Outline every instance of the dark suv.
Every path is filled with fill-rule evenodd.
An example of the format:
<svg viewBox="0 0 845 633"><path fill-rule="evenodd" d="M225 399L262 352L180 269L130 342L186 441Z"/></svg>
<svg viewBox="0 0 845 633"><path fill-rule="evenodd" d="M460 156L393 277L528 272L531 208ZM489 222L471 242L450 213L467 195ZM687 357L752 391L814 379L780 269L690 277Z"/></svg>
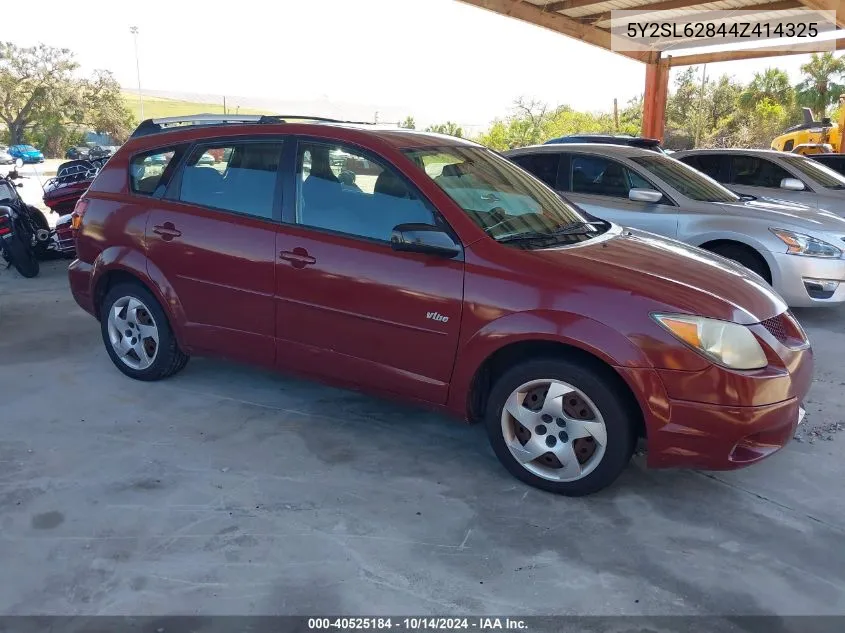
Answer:
<svg viewBox="0 0 845 633"><path fill-rule="evenodd" d="M119 370L139 380L159 380L182 370L191 354L212 354L276 368L437 408L469 420L484 420L495 454L515 477L546 490L574 495L591 493L611 483L627 465L638 436L648 436L649 465L733 469L762 459L788 443L802 414L800 403L810 386L812 357L805 335L780 298L752 274L697 249L593 219L514 164L477 144L448 136L325 121L295 121L277 117L199 118L146 121L103 167L74 212L77 258L69 268L70 287L78 304L99 319L106 350Z"/></svg>

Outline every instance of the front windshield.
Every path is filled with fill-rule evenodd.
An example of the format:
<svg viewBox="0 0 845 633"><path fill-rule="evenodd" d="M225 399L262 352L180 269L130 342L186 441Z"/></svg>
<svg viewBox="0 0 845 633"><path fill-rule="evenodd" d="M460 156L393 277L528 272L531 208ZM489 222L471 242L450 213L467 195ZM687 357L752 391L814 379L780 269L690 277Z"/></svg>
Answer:
<svg viewBox="0 0 845 633"><path fill-rule="evenodd" d="M15 193L12 187L5 181L0 181L0 202L6 202L14 200L16 198Z"/></svg>
<svg viewBox="0 0 845 633"><path fill-rule="evenodd" d="M404 151L440 188L456 202L475 223L494 239L507 241L521 237L553 238L556 232L581 226L586 234L597 234L606 230L586 224L593 219L566 201L534 177L490 150L480 147L439 147L441 148L411 149Z"/></svg>
<svg viewBox="0 0 845 633"><path fill-rule="evenodd" d="M695 201L712 202L736 202L741 198L733 193L708 176L681 162L666 155L655 155L630 157L632 161L638 164L654 175L661 179L683 195Z"/></svg>
<svg viewBox="0 0 845 633"><path fill-rule="evenodd" d="M786 163L817 182L825 188L838 189L845 189L845 178L841 174L818 162L801 156L787 154L780 157Z"/></svg>

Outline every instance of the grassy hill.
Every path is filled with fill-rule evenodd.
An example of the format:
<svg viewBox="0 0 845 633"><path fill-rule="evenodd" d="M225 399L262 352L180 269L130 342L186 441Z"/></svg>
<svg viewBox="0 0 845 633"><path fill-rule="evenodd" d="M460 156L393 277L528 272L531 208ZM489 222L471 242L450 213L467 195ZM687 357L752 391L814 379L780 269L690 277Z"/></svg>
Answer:
<svg viewBox="0 0 845 633"><path fill-rule="evenodd" d="M144 95L144 118L156 118L208 113L215 114L224 114L222 100L218 103L204 103L185 101ZM139 100L137 93L123 92L122 96L127 106L137 121L141 121ZM272 114L272 112L248 108L239 108L236 113L243 114ZM235 113L237 104L226 104L229 115Z"/></svg>

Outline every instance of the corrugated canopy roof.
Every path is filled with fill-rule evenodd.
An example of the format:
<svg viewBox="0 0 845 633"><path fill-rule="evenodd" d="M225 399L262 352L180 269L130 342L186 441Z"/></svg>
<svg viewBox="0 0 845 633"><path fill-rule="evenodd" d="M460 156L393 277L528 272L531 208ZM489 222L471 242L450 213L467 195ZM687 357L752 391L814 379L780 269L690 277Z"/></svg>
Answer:
<svg viewBox="0 0 845 633"><path fill-rule="evenodd" d="M459 0L498 13L550 29L611 51L611 12L621 10L641 12L643 22L672 18L687 21L708 20L707 11L739 11L736 17L729 20L752 24L781 21L807 14L807 10L835 12L838 29L845 29L845 3L838 0L556 0ZM673 54L667 47L679 50L705 45L700 39L679 37L669 42L666 38L644 46L641 50L615 51L620 54L640 61L653 63L671 56L667 63L674 66L800 53L819 50L818 44L808 43L802 47L778 45L778 39L765 40L765 50L757 50L744 47L738 42L725 42L728 49L715 52ZM845 37L835 40L836 50L845 50ZM721 42L707 41L710 46Z"/></svg>

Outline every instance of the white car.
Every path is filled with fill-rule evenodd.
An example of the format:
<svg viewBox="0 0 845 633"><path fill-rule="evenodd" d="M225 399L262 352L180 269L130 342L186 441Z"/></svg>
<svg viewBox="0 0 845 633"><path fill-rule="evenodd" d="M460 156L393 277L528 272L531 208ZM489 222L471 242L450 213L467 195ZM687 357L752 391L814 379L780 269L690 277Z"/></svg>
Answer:
<svg viewBox="0 0 845 633"><path fill-rule="evenodd" d="M15 160L8 151L8 147L4 146L0 146L0 164L14 164Z"/></svg>

